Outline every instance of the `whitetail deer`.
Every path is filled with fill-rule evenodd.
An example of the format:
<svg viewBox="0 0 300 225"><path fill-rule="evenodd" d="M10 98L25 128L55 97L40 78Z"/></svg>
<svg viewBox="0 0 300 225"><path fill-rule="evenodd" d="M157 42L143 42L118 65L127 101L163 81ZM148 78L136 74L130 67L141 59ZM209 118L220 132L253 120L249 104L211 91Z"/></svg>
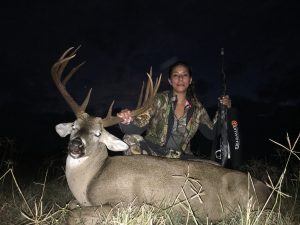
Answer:
<svg viewBox="0 0 300 225"><path fill-rule="evenodd" d="M91 219L94 212L91 206L113 206L121 202L130 203L134 201L137 204L147 203L157 206L173 206L174 209L187 207L193 215L201 219L219 220L227 216L231 211L239 206L246 208L249 198L254 198L256 207L262 206L269 197L270 192L266 185L260 181L253 178L253 182L249 182L249 176L241 172L228 169L202 161L188 161L140 155L108 157L107 149L114 151L124 151L129 147L122 141L106 131L105 127L111 126L121 122L120 118L112 115L112 104L105 118L90 116L85 112L91 90L81 105L77 104L66 89L66 83L81 65L77 66L62 80L62 74L69 61L75 57L77 49L69 48L53 66L51 71L54 82L60 92L77 117L75 121L71 123L58 124L55 129L62 138L70 134L70 139L68 147L68 156L66 162L66 177L70 190L83 208L80 214L73 213L75 217L84 216L89 222L85 224L92 224ZM133 115L139 115L149 108L158 89L160 82L160 77L153 86L151 74L148 74L148 82L144 99L137 109L133 111ZM75 223L80 219L71 217L70 224Z"/></svg>

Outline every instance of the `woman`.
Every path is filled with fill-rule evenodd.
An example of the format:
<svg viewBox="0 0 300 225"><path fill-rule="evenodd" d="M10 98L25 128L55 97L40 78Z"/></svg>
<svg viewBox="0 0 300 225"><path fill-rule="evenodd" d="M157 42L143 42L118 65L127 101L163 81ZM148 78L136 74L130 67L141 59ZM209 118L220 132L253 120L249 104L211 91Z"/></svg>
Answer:
<svg viewBox="0 0 300 225"><path fill-rule="evenodd" d="M149 110L133 119L130 110L123 110L117 115L124 120L120 125L121 130L125 133L124 140L130 147L127 154L146 154L158 156L163 156L173 158L194 158L190 148L190 141L198 129L207 138L212 140L215 137L217 116L211 121L205 109L195 96L192 85L192 72L190 67L185 63L180 61L175 63L170 67L168 81L172 88L172 91L167 91L157 94L153 103ZM229 96L224 96L218 100L228 108L231 108L231 101ZM140 136L145 130L146 132L145 137Z"/></svg>

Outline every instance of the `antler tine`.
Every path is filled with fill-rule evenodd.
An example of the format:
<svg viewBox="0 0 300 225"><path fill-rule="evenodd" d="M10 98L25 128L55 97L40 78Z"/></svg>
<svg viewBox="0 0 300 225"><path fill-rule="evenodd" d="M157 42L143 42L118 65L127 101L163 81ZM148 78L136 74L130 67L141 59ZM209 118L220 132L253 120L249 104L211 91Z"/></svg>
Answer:
<svg viewBox="0 0 300 225"><path fill-rule="evenodd" d="M151 105L148 103L151 103L154 97L153 93L153 84L152 77L147 72L148 79L146 91L144 98L144 101L141 107L136 109L131 112L132 114L132 116L136 116L142 113L147 110L147 108Z"/></svg>
<svg viewBox="0 0 300 225"><path fill-rule="evenodd" d="M161 80L162 76L162 75L161 73L157 79L156 77L155 87L155 91L154 89L155 94L156 94L160 85Z"/></svg>
<svg viewBox="0 0 300 225"><path fill-rule="evenodd" d="M139 96L139 100L136 108L138 108L142 106L146 101L147 103L147 100L150 94L149 93L150 89L150 85L149 78L148 80L145 93L144 97L144 101L143 98L144 86L144 82L143 82L140 94ZM151 66L149 74L148 72L147 75L151 77L152 80L152 68ZM155 94L156 93L159 86L158 84L156 91L154 90ZM156 84L154 85L157 85L158 80L156 78Z"/></svg>
<svg viewBox="0 0 300 225"><path fill-rule="evenodd" d="M140 107L142 104L143 97L144 87L144 83L143 81L142 86L139 97L138 103L136 108Z"/></svg>
<svg viewBox="0 0 300 225"><path fill-rule="evenodd" d="M65 51L59 59L58 62L61 62L61 65L59 69L59 79L61 79L62 74L69 61L76 56L76 54L77 50L81 47L79 45L75 50L74 47L71 47ZM69 54L71 56L67 57L65 57Z"/></svg>
<svg viewBox="0 0 300 225"><path fill-rule="evenodd" d="M145 93L144 97L143 106L144 104L147 100L149 96L149 92L153 89L152 88L150 89L151 84L153 88L152 75L152 67L150 67L150 70L148 74L147 72L148 80ZM150 80L149 78L150 76Z"/></svg>
<svg viewBox="0 0 300 225"><path fill-rule="evenodd" d="M84 113L89 101L90 96L91 92L92 89L90 89L86 97L80 107L66 89L66 85L69 80L78 70L85 62L84 62L72 69L66 77L61 82L63 72L68 63L77 55L75 54L80 47L79 45L79 47L75 49L72 47L65 51L55 64L52 66L51 70L51 74L54 82L57 88L65 100L77 117Z"/></svg>
<svg viewBox="0 0 300 225"><path fill-rule="evenodd" d="M65 86L72 76L78 71L80 67L84 65L86 63L85 61L83 62L77 66L73 68L67 76L63 79L62 84Z"/></svg>
<svg viewBox="0 0 300 225"><path fill-rule="evenodd" d="M92 90L92 89L91 87L86 97L80 107L81 110L79 111L81 111L80 114L84 113L89 102L90 97Z"/></svg>
<svg viewBox="0 0 300 225"><path fill-rule="evenodd" d="M144 112L149 108L152 103L155 96L159 87L161 79L161 74L158 80L157 78L156 81L155 86L153 86L152 75L152 71L151 69L149 75L147 72L148 79L147 86L144 97L143 103L140 103L143 95L142 93L144 88L142 86L142 90L140 94L139 101L137 109L132 111L132 116L136 116ZM112 103L109 109L107 116L101 121L103 125L103 127L108 127L116 124L122 121L122 119L118 117L114 116L111 116L111 114L113 103Z"/></svg>
<svg viewBox="0 0 300 225"><path fill-rule="evenodd" d="M144 83L143 81L142 87L139 98L138 104L136 108L137 109L144 105L146 103L149 96L150 86L150 82L148 78L148 80L146 86L146 90L144 95L143 96L144 88ZM150 73L147 73L147 76L150 77L151 77L151 81L152 79L152 66L150 69ZM144 100L143 98L144 96Z"/></svg>
<svg viewBox="0 0 300 225"><path fill-rule="evenodd" d="M114 101L113 101L110 106L107 114L106 117L101 120L103 127L108 127L119 123L123 120L121 118L114 116L112 116L112 110L114 103Z"/></svg>
<svg viewBox="0 0 300 225"><path fill-rule="evenodd" d="M111 118L112 116L112 110L114 103L114 102L113 100L109 108L106 118Z"/></svg>

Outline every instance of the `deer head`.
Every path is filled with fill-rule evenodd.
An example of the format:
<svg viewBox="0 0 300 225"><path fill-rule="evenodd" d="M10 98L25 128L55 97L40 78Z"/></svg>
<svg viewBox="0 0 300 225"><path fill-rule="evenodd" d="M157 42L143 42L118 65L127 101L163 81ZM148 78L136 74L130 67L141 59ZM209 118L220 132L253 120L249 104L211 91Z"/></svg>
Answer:
<svg viewBox="0 0 300 225"><path fill-rule="evenodd" d="M71 156L75 158L78 158L86 155L87 146L94 148L101 143L105 144L107 148L113 151L122 151L127 150L128 147L125 143L106 131L104 127L110 127L122 121L118 116L112 116L113 101L110 106L107 114L105 118L91 116L85 112L89 101L92 89L90 89L82 104L80 105L76 103L76 102L66 89L66 84L75 73L84 63L84 62L74 68L63 78L63 73L67 65L76 55L79 48L70 48L64 52L58 60L52 67L51 72L54 83L61 94L74 113L77 118L77 120L72 123L63 123L56 126L57 133L62 137L64 137L70 134L70 140L68 148ZM149 74L147 72L148 80L145 93L143 98L144 87L144 83L141 90L137 108L131 112L134 116L138 115L146 111L150 106L157 92L161 80L161 76L156 80L155 85L153 85L152 76L152 69Z"/></svg>

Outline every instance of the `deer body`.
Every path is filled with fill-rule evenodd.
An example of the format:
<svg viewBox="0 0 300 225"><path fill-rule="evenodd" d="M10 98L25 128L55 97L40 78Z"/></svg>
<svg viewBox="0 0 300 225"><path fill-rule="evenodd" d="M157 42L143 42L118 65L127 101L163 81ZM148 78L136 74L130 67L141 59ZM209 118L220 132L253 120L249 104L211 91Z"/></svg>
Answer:
<svg viewBox="0 0 300 225"><path fill-rule="evenodd" d="M203 162L175 160L171 159L166 160L162 158L145 156L139 156L125 157L114 157L106 159L106 165L105 170L101 174L97 174L91 182L89 190L90 201L92 205L109 204L115 205L120 202L131 202L136 199L138 203L146 203L160 205L161 203L172 204L178 196L180 200L184 200L184 196L179 194L183 188L188 198L196 194L190 190L191 187L189 183L184 185L188 178L198 179L199 183L196 189L200 190L200 185L204 194L201 198L204 204L199 202L199 199L195 198L194 203L197 207L195 209L203 208L203 215L213 216L216 211L216 205L219 206L219 198L225 197L225 201L231 203L235 201L236 205L238 202L245 203L247 199L247 195L237 195L240 189L247 190L245 185L234 182L238 180L237 176L247 180L247 175L224 169L220 167ZM229 176L235 176L232 183L228 183ZM214 209L210 213L208 209Z"/></svg>
<svg viewBox="0 0 300 225"><path fill-rule="evenodd" d="M113 150L123 150L127 148L126 144L117 138L110 134L102 127L90 122L96 119L85 114L85 118L76 120L73 125L59 124L57 130L59 134L70 134L69 151L66 164L66 175L68 184L73 194L82 206L116 205L121 202L130 203L134 201L138 204L146 203L158 206L164 205L165 207L177 205L173 208L179 207L179 202L188 202L195 211L195 215L200 218L206 218L207 215L211 220L218 220L224 217L239 206L246 207L250 197L255 198L256 206L263 206L269 195L269 190L262 182L254 179L253 186L248 182L248 176L244 173L228 169L203 161L199 161L172 159L140 155L108 157L106 145Z"/></svg>
<svg viewBox="0 0 300 225"><path fill-rule="evenodd" d="M121 202L140 204L146 203L158 206L171 207L187 216L188 211L196 216L203 219L219 220L227 216L232 210L238 207L247 208L248 200L252 197L256 207L261 206L269 197L269 190L265 184L255 179L251 182L246 174L202 161L183 160L146 156L141 155L108 157L107 149L114 151L124 151L128 149L127 144L106 131L105 127L111 126L120 122L120 118L111 115L112 104L106 118L94 117L89 115L84 111L89 101L90 91L81 106L77 104L66 89L66 83L77 70L79 66L75 68L61 81L63 71L69 61L75 57L76 50L70 49L65 52L53 66L51 71L54 82L60 92L75 114L77 118L73 123L63 123L56 126L57 133L62 137L70 136L66 166L66 178L71 191L79 203L84 207L77 216L74 212L75 217L85 216L89 224L95 224L95 219L94 207L99 207L104 211L104 205L114 206ZM160 79L153 85L150 73L143 103L140 96L138 108L132 112L133 116L141 114L149 108L158 89ZM71 224L77 224L76 219Z"/></svg>

